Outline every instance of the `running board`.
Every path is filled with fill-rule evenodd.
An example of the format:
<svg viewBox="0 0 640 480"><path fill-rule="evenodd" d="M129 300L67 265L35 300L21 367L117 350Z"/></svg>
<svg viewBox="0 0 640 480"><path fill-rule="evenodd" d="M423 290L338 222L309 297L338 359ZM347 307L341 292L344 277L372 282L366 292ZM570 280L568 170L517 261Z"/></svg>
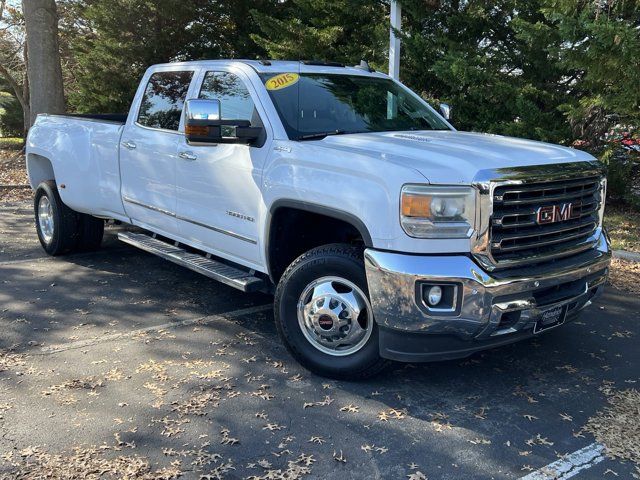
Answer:
<svg viewBox="0 0 640 480"><path fill-rule="evenodd" d="M199 273L245 292L253 292L263 289L266 285L264 281L248 272L225 264L203 255L189 252L179 246L166 242L142 233L122 232L118 234L118 239L128 244Z"/></svg>

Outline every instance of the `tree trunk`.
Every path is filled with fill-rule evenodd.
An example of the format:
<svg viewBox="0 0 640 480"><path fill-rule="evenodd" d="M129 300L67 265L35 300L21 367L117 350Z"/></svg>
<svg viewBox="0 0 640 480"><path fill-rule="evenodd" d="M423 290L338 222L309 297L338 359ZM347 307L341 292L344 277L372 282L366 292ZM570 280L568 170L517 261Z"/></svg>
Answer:
<svg viewBox="0 0 640 480"><path fill-rule="evenodd" d="M30 108L30 100L29 81L27 73L23 76L22 97L24 101L23 108L23 138L26 142L27 135L31 125ZM28 50L25 42L24 49L24 60L26 65L28 61Z"/></svg>
<svg viewBox="0 0 640 480"><path fill-rule="evenodd" d="M64 113L65 105L61 64L58 42L58 19L56 5L54 0L22 0L25 23L28 55L27 64L30 104L29 127L33 124L38 113Z"/></svg>

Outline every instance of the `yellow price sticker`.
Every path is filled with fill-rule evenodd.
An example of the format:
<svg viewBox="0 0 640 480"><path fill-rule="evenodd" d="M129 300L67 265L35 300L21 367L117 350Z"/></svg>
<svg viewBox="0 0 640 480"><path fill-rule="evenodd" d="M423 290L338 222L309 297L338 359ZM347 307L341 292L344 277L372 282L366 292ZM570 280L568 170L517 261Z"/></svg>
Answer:
<svg viewBox="0 0 640 480"><path fill-rule="evenodd" d="M298 82L300 76L296 73L282 73L268 79L265 83L267 90L279 90L293 85Z"/></svg>

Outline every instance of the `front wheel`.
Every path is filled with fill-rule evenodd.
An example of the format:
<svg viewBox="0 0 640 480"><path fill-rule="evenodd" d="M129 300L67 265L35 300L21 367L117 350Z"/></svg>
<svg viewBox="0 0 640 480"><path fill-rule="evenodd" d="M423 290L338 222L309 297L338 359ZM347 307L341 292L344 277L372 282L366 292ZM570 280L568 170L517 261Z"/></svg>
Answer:
<svg viewBox="0 0 640 480"><path fill-rule="evenodd" d="M291 264L279 282L275 295L275 315L278 331L289 351L304 367L319 375L340 379L360 379L369 377L381 371L387 363L379 355L378 332L368 295L367 284L361 250L348 245L334 244L316 248L302 255Z"/></svg>

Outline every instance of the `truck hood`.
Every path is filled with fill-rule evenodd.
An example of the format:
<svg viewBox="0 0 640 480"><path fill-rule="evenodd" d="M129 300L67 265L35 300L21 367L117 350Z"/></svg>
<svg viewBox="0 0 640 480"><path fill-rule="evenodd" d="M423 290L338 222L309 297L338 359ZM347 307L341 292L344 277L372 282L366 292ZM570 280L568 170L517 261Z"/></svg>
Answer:
<svg viewBox="0 0 640 480"><path fill-rule="evenodd" d="M411 132L382 132L329 136L319 142L322 146L347 153L364 154L388 162L417 170L432 184L470 184L480 170L584 161L594 161L593 157L585 152L557 145L534 141L488 134L452 131L413 131Z"/></svg>

